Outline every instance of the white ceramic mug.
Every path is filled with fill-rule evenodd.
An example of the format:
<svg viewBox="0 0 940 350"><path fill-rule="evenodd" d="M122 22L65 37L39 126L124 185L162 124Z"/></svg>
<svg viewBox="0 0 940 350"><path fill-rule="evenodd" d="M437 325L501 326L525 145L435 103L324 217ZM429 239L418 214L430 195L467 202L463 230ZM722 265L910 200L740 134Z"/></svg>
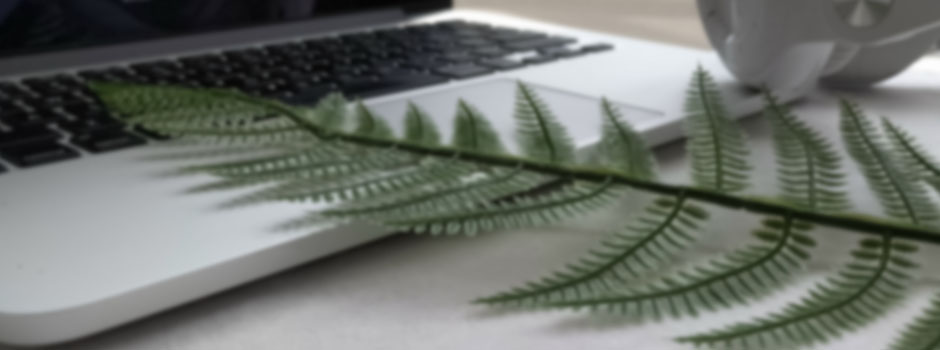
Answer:
<svg viewBox="0 0 940 350"><path fill-rule="evenodd" d="M940 38L940 0L698 0L699 12L711 43L720 54L727 67L741 82L754 87L766 86L778 91L797 93L808 90L821 81L828 85L848 87L868 86L888 78L902 71L935 47Z"/></svg>

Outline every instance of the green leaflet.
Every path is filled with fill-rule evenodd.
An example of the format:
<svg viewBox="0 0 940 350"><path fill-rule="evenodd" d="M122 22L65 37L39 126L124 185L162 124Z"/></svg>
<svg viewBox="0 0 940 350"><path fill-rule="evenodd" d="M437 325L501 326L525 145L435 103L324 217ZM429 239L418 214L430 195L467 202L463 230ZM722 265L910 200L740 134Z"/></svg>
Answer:
<svg viewBox="0 0 940 350"><path fill-rule="evenodd" d="M911 176L922 180L929 184L936 190L940 191L940 166L934 158L926 152L922 146L906 131L897 126L888 119L883 117L882 122L887 136L893 147L894 152L907 170L912 172Z"/></svg>
<svg viewBox="0 0 940 350"><path fill-rule="evenodd" d="M315 125L327 130L339 131L346 130L348 102L341 94L335 93L331 93L319 101L315 107L311 112L310 119Z"/></svg>
<svg viewBox="0 0 940 350"><path fill-rule="evenodd" d="M805 250L815 244L805 233L809 226L796 223L791 219L781 220L767 220L755 234L762 242L733 252L705 264L667 275L654 282L638 286L625 288L589 298L580 298L569 301L559 301L546 304L551 307L601 309L640 318L681 317L687 315L697 316L702 310L710 311L744 303L767 293L784 282L798 270L809 257Z"/></svg>
<svg viewBox="0 0 940 350"><path fill-rule="evenodd" d="M940 217L936 206L913 176L917 168L908 170L900 168L905 165L887 151L884 142L873 125L854 104L843 100L841 129L847 148L860 167L874 192L878 197L886 213L890 216L919 225L932 226Z"/></svg>
<svg viewBox="0 0 940 350"><path fill-rule="evenodd" d="M392 168L387 168L380 171L351 176L334 176L327 178L305 179L295 179L270 188L263 189L230 202L228 206L239 206L269 201L287 201L296 202L303 201L324 202L359 200L369 200L390 193L404 191L442 181L453 181L473 170L467 165L454 164L450 162L429 160L423 163L407 164Z"/></svg>
<svg viewBox="0 0 940 350"><path fill-rule="evenodd" d="M563 125L559 123L544 101L528 86L520 82L517 88L516 110L514 114L517 125L516 136L523 154L529 158L552 163L573 163L575 158L575 146Z"/></svg>
<svg viewBox="0 0 940 350"><path fill-rule="evenodd" d="M132 84L95 82L90 84L91 88L96 91L101 99L112 111L138 118L146 118L154 113L161 115L169 111L193 111L201 114L187 115L195 120L220 120L229 119L225 112L243 112L253 114L266 114L268 110L241 98L248 96L234 91L213 89L199 90L168 86L144 86ZM161 119L169 116L163 115Z"/></svg>
<svg viewBox="0 0 940 350"><path fill-rule="evenodd" d="M458 149L477 152L497 154L504 153L505 149L498 135L494 130L490 122L475 108L461 99L458 103L457 114L454 123L454 132L452 145Z"/></svg>
<svg viewBox="0 0 940 350"><path fill-rule="evenodd" d="M936 350L940 349L940 322L940 296L935 296L929 305L918 318L906 326L899 338L895 340L891 347L892 350Z"/></svg>
<svg viewBox="0 0 940 350"><path fill-rule="evenodd" d="M394 133L386 120L376 115L366 106L360 102L355 105L356 125L355 134L383 139L394 139Z"/></svg>
<svg viewBox="0 0 940 350"><path fill-rule="evenodd" d="M764 114L771 122L778 165L778 177L781 189L781 197L790 202L813 210L835 212L847 210L850 206L846 194L842 189L845 185L844 175L841 168L841 158L832 145L816 131L811 129L790 112L789 108L780 104L770 92L764 92L767 107Z"/></svg>
<svg viewBox="0 0 940 350"><path fill-rule="evenodd" d="M669 264L673 255L682 250L695 240L695 232L699 230L699 224L707 218L706 211L688 203L683 199L676 200L663 198L650 205L636 223L603 241L600 246L583 258L548 276L520 287L488 297L478 299L477 303L512 306L535 307L578 301L620 289L627 283L643 279L663 266Z"/></svg>
<svg viewBox="0 0 940 350"><path fill-rule="evenodd" d="M818 284L802 299L783 308L778 312L756 319L752 322L736 324L723 329L681 338L681 341L714 348L731 348L754 349L800 347L825 342L869 323L884 313L900 299L909 279L907 271L911 268L907 254L892 250L892 240L887 238L863 244L853 252L854 261L842 268L839 273Z"/></svg>
<svg viewBox="0 0 940 350"><path fill-rule="evenodd" d="M192 168L183 170L190 172L196 171L210 173L224 179L194 188L190 192L205 192L257 185L263 183L300 179L307 181L329 180L365 172L396 168L416 163L414 159L394 152L365 154L359 157L351 157L347 154L337 153L317 149L300 151L276 156L258 158Z"/></svg>
<svg viewBox="0 0 940 350"><path fill-rule="evenodd" d="M499 201L491 204L475 205L459 208L442 208L413 217L391 219L386 224L392 229L437 235L452 235L461 234L471 236L484 232L529 227L538 227L609 205L620 193L616 187L606 182L601 184L586 184L576 183L542 195L514 198L510 201Z"/></svg>
<svg viewBox="0 0 940 350"><path fill-rule="evenodd" d="M697 186L727 192L738 192L748 187L748 173L750 169L747 158L749 154L744 134L738 125L730 119L717 86L710 74L699 67L694 76L686 104L686 132L689 138L687 146L693 160L693 180Z"/></svg>
<svg viewBox="0 0 940 350"><path fill-rule="evenodd" d="M656 178L654 157L643 140L624 119L622 112L613 104L605 98L602 102L601 108L604 119L602 137L593 155L592 163L608 168L620 171L629 176L642 179L652 179Z"/></svg>
<svg viewBox="0 0 940 350"><path fill-rule="evenodd" d="M432 146L437 146L441 144L441 136L436 126L428 115L413 103L409 103L407 109L405 120L405 139L417 143Z"/></svg>
<svg viewBox="0 0 940 350"><path fill-rule="evenodd" d="M543 181L540 176L526 173L518 169L510 170L496 170L477 174L453 183L444 184L440 186L427 188L420 192L397 196L378 201L371 201L367 203L351 203L320 213L324 217L352 220L356 219L382 223L396 218L407 217L414 217L424 213L444 208L451 210L482 205L529 189L533 183L539 183Z"/></svg>

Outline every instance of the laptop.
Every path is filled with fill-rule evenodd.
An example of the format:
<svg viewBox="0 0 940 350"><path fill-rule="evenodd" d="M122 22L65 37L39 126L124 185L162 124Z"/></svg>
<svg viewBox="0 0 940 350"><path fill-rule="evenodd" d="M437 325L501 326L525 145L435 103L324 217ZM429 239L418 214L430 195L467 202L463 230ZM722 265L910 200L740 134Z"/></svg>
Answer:
<svg viewBox="0 0 940 350"><path fill-rule="evenodd" d="M679 138L685 90L695 66L702 65L720 80L733 115L744 116L760 110L759 98L735 86L715 53L610 35L504 15L453 9L450 0L5 0L0 3L0 344L40 346L77 339L393 234L369 225L326 226L294 232L278 231L274 227L323 205L275 204L224 210L219 205L244 193L240 190L193 194L187 190L214 181L209 176L166 177L198 149L171 146L160 136L121 124L98 104L84 83L93 80L229 88L298 105L310 105L333 91L363 102L398 126L409 101L426 110L444 130L449 129L458 99L464 99L486 114L507 141L513 139L512 105L516 82L529 83L570 129L579 147L587 148L599 138L601 96L615 102L652 146Z"/></svg>

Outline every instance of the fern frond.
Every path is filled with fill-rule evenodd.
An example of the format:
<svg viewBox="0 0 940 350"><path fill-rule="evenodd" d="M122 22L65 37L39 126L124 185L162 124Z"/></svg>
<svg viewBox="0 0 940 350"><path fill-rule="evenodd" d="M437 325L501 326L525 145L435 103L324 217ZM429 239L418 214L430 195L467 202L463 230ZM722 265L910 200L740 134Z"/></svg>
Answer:
<svg viewBox="0 0 940 350"><path fill-rule="evenodd" d="M859 165L871 188L878 197L886 213L891 216L918 225L930 226L940 219L936 206L916 180L911 175L900 168L902 164L888 152L885 143L871 121L866 118L857 106L847 101L843 101L841 128L847 149Z"/></svg>
<svg viewBox="0 0 940 350"><path fill-rule="evenodd" d="M426 113L413 103L409 103L407 109L405 120L405 139L416 143L431 146L438 146L441 142L441 136L436 124L432 120Z"/></svg>
<svg viewBox="0 0 940 350"><path fill-rule="evenodd" d="M738 125L731 120L715 82L709 73L699 67L694 75L685 108L687 114L686 121L686 133L688 137L688 151L692 157L693 179L697 186L727 192L735 192L745 189L748 185L748 173L750 169L747 159L749 153L744 134Z"/></svg>
<svg viewBox="0 0 940 350"><path fill-rule="evenodd" d="M354 133L358 135L372 137L382 139L394 139L394 133L388 123L384 118L378 116L371 110L361 102L360 102L355 105L356 125Z"/></svg>
<svg viewBox="0 0 940 350"><path fill-rule="evenodd" d="M862 242L859 248L853 251L853 262L842 268L838 274L817 285L800 301L789 305L780 311L747 323L736 324L721 330L680 338L680 341L693 343L699 346L748 349L774 347L796 347L829 341L849 331L858 329L882 315L902 297L910 278L908 271L915 266L904 249L896 249L895 244L889 236L882 239L869 239Z"/></svg>
<svg viewBox="0 0 940 350"><path fill-rule="evenodd" d="M627 283L642 279L668 263L675 253L684 249L695 240L694 233L700 230L699 225L709 217L704 209L687 203L684 198L675 199L661 198L647 208L644 214L635 220L635 224L603 241L599 247L591 251L588 256L568 265L563 269L537 281L529 282L524 286L476 300L480 303L510 306L543 306L548 304L579 300L619 290Z"/></svg>
<svg viewBox="0 0 940 350"><path fill-rule="evenodd" d="M940 165L914 138L910 133L904 130L893 123L887 118L883 118L882 122L889 140L893 147L894 153L904 165L906 171L911 171L913 178L923 180L936 190L940 192Z"/></svg>
<svg viewBox="0 0 940 350"><path fill-rule="evenodd" d="M526 227L536 227L552 223L608 205L622 194L621 189L608 182L598 184L576 183L543 195L515 198L511 201L499 201L495 203L462 208L443 208L413 217L388 220L386 224L393 229L418 233L428 233L434 235L445 234L449 235L460 234L472 236L480 232L485 232Z"/></svg>
<svg viewBox="0 0 940 350"><path fill-rule="evenodd" d="M456 148L463 150L483 153L496 154L500 154L505 153L505 148L497 133L496 133L488 119L484 116L474 107L463 100L459 100L458 104L457 113L454 123L454 132L452 145Z"/></svg>
<svg viewBox="0 0 940 350"><path fill-rule="evenodd" d="M526 190L534 184L543 182L543 177L516 169L506 170L496 169L479 175L447 186L428 188L421 192L367 203L349 203L337 208L323 211L320 215L331 218L354 219L376 222L385 222L391 219L406 217L414 217L420 214L438 210L442 208L464 208L482 205Z"/></svg>
<svg viewBox="0 0 940 350"><path fill-rule="evenodd" d="M613 104L605 98L602 102L601 108L604 119L602 137L594 152L592 162L600 166L620 171L629 176L641 179L654 179L656 175L654 158L644 141L624 119L622 112Z"/></svg>
<svg viewBox="0 0 940 350"><path fill-rule="evenodd" d="M526 84L519 82L517 89L516 106L514 115L517 125L517 137L522 153L529 158L552 163L567 164L573 163L575 155L575 146L563 125L559 123L557 119L542 99Z"/></svg>
<svg viewBox="0 0 940 350"><path fill-rule="evenodd" d="M783 199L800 206L819 211L837 212L847 210L850 206L846 193L841 189L845 184L845 177L841 168L841 158L832 145L821 135L796 117L769 92L764 91L766 104L765 114L771 122L778 165L778 177Z"/></svg>
<svg viewBox="0 0 940 350"><path fill-rule="evenodd" d="M906 326L899 338L895 340L891 347L892 350L940 350L940 296L935 296L931 303L918 318Z"/></svg>

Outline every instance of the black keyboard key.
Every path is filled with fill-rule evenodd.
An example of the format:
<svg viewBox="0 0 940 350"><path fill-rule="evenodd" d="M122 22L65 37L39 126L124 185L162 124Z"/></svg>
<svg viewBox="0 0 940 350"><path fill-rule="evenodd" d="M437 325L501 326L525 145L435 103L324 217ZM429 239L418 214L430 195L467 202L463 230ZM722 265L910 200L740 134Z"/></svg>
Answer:
<svg viewBox="0 0 940 350"><path fill-rule="evenodd" d="M407 71L393 72L381 77L372 79L365 78L348 80L339 83L341 91L349 96L358 97L368 97L394 93L415 88L433 85L446 82L447 79L440 77L427 74Z"/></svg>
<svg viewBox="0 0 940 350"><path fill-rule="evenodd" d="M28 167L45 164L79 157L78 152L55 141L40 141L2 148L0 148L0 157L1 157L20 167Z"/></svg>
<svg viewBox="0 0 940 350"><path fill-rule="evenodd" d="M611 50L614 48L613 45L601 43L597 43L599 44L593 44L582 46L580 49L582 52L589 53L599 52Z"/></svg>
<svg viewBox="0 0 940 350"><path fill-rule="evenodd" d="M527 40L510 43L505 46L507 49L515 51L526 51L543 49L552 47L568 45L576 41L576 40L568 38L559 38L555 37L553 38L547 38Z"/></svg>
<svg viewBox="0 0 940 350"><path fill-rule="evenodd" d="M476 56L481 57L487 58L494 57L501 57L509 54L510 52L503 49L497 46L487 46L485 47L481 47L474 50L473 52Z"/></svg>
<svg viewBox="0 0 940 350"><path fill-rule="evenodd" d="M315 85L305 86L293 92L290 96L286 96L281 99L286 103L297 105L305 105L310 106L314 105L330 93L336 91L335 87L331 85L322 84L320 85Z"/></svg>
<svg viewBox="0 0 940 350"><path fill-rule="evenodd" d="M559 58L565 58L577 56L583 54L583 52L579 50L574 50L567 47L554 47L540 50L539 52L543 55L547 56L551 56Z"/></svg>
<svg viewBox="0 0 940 350"><path fill-rule="evenodd" d="M492 69L472 64L461 64L459 65L455 65L439 68L435 70L436 73L457 79L464 79L484 75L492 72Z"/></svg>
<svg viewBox="0 0 940 350"><path fill-rule="evenodd" d="M142 138L132 134L118 128L106 128L75 135L70 139L73 144L93 153L98 153L122 149L145 144L147 142Z"/></svg>
<svg viewBox="0 0 940 350"><path fill-rule="evenodd" d="M520 68L526 65L521 62L514 60L503 58L492 58L490 59L485 59L478 62L480 65L491 68L501 70L507 70Z"/></svg>
<svg viewBox="0 0 940 350"><path fill-rule="evenodd" d="M17 126L11 130L0 132L0 148L5 148L18 146L24 144L39 142L53 142L61 138L61 135L57 132L40 123L32 123Z"/></svg>
<svg viewBox="0 0 940 350"><path fill-rule="evenodd" d="M489 38L506 43L544 39L549 37L545 34L533 32L526 32L511 30L498 30Z"/></svg>

